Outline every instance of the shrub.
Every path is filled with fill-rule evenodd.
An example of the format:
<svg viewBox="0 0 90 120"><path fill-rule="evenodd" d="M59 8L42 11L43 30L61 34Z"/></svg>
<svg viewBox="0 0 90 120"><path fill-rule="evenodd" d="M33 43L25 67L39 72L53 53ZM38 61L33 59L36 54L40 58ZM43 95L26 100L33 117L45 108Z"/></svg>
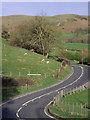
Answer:
<svg viewBox="0 0 90 120"><path fill-rule="evenodd" d="M10 37L10 33L8 31L4 30L2 33L2 38L4 38L8 40Z"/></svg>

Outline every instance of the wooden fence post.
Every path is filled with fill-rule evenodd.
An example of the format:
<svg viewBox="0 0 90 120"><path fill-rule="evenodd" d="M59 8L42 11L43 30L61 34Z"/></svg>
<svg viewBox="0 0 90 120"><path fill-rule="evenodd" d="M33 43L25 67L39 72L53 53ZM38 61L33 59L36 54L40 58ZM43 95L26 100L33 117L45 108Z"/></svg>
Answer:
<svg viewBox="0 0 90 120"><path fill-rule="evenodd" d="M81 117L82 115L82 103L81 105Z"/></svg>
<svg viewBox="0 0 90 120"><path fill-rule="evenodd" d="M83 90L83 86L81 86L81 92Z"/></svg>
<svg viewBox="0 0 90 120"><path fill-rule="evenodd" d="M53 99L53 106L55 106L55 96Z"/></svg>
<svg viewBox="0 0 90 120"><path fill-rule="evenodd" d="M76 93L77 91L77 86L76 88Z"/></svg>
<svg viewBox="0 0 90 120"><path fill-rule="evenodd" d="M68 95L68 88L65 90L67 90L66 94Z"/></svg>
<svg viewBox="0 0 90 120"><path fill-rule="evenodd" d="M21 77L21 72L19 72L19 77Z"/></svg>
<svg viewBox="0 0 90 120"><path fill-rule="evenodd" d="M71 94L71 87L70 89L70 96Z"/></svg>
<svg viewBox="0 0 90 120"><path fill-rule="evenodd" d="M12 77L12 72L10 72L10 77Z"/></svg>
<svg viewBox="0 0 90 120"><path fill-rule="evenodd" d="M57 109L59 107L58 102L59 104L59 95L57 95L56 97L56 101Z"/></svg>
<svg viewBox="0 0 90 120"><path fill-rule="evenodd" d="M81 85L80 87L80 92L81 90Z"/></svg>
<svg viewBox="0 0 90 120"><path fill-rule="evenodd" d="M86 116L86 102L85 104L85 118Z"/></svg>
<svg viewBox="0 0 90 120"><path fill-rule="evenodd" d="M76 103L76 113L78 116L78 103Z"/></svg>
<svg viewBox="0 0 90 120"><path fill-rule="evenodd" d="M62 112L63 110L63 100L62 102Z"/></svg>
<svg viewBox="0 0 90 120"><path fill-rule="evenodd" d="M74 102L73 104L73 115L74 113Z"/></svg>
<svg viewBox="0 0 90 120"><path fill-rule="evenodd" d="M61 101L59 101L59 109L61 109Z"/></svg>
<svg viewBox="0 0 90 120"><path fill-rule="evenodd" d="M44 74L45 78L47 77L46 74L47 73Z"/></svg>
<svg viewBox="0 0 90 120"><path fill-rule="evenodd" d="M75 93L74 88L73 86L73 93Z"/></svg>
<svg viewBox="0 0 90 120"><path fill-rule="evenodd" d="M77 90L78 89L77 91L79 92L80 90L78 86Z"/></svg>
<svg viewBox="0 0 90 120"><path fill-rule="evenodd" d="M58 109L59 107L60 95L58 91L58 93Z"/></svg>
<svg viewBox="0 0 90 120"><path fill-rule="evenodd" d="M60 111L62 108L62 102L60 100Z"/></svg>
<svg viewBox="0 0 90 120"><path fill-rule="evenodd" d="M26 89L28 89L28 85L26 83Z"/></svg>
<svg viewBox="0 0 90 120"><path fill-rule="evenodd" d="M61 92L60 90L59 97L61 97Z"/></svg>
<svg viewBox="0 0 90 120"><path fill-rule="evenodd" d="M70 112L70 108L69 103L68 101L68 112Z"/></svg>
<svg viewBox="0 0 90 120"><path fill-rule="evenodd" d="M61 90L61 97L63 97L63 90Z"/></svg>
<svg viewBox="0 0 90 120"><path fill-rule="evenodd" d="M57 95L55 98L56 107L57 109Z"/></svg>
<svg viewBox="0 0 90 120"><path fill-rule="evenodd" d="M65 89L63 89L63 95L65 98Z"/></svg>
<svg viewBox="0 0 90 120"><path fill-rule="evenodd" d="M64 111L66 112L66 103L64 103L64 109L65 107Z"/></svg>

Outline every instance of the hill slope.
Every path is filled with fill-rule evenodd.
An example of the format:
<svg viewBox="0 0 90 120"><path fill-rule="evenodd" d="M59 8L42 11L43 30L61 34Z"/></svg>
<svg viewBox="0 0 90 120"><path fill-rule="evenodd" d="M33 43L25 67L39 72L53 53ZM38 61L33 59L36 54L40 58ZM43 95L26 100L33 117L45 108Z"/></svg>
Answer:
<svg viewBox="0 0 90 120"><path fill-rule="evenodd" d="M88 26L88 18L87 16L83 16L72 14L67 14L63 15L49 16L45 16L53 25L58 26L58 25L62 27L60 28L62 28L64 32L73 32L78 28L87 28ZM22 23L30 20L34 18L35 16L20 15L13 15L9 16L2 16L2 26L3 26L9 30L10 32L14 30L15 30L16 27Z"/></svg>
<svg viewBox="0 0 90 120"><path fill-rule="evenodd" d="M27 50L26 49L9 46L6 40L4 39L2 39L2 59L0 61L2 61L2 67L3 81L2 81L4 86L3 87L3 100L5 100L11 97L16 96L23 93L28 92L42 88L44 88L56 83L57 83L61 80L65 78L71 71L71 67L68 67L63 71L61 76L60 79L57 79L53 78L53 74L57 75L59 69L61 65L60 63L53 60L47 59L41 55ZM42 74L40 75L34 75L30 76L26 75L29 73L32 74ZM27 83L29 86L29 88L27 90L25 86ZM43 57L45 60L45 62L42 62ZM47 64L47 61L49 61L49 64ZM8 78L10 79L5 79ZM14 92L17 91L19 92ZM14 89L15 87L15 91Z"/></svg>

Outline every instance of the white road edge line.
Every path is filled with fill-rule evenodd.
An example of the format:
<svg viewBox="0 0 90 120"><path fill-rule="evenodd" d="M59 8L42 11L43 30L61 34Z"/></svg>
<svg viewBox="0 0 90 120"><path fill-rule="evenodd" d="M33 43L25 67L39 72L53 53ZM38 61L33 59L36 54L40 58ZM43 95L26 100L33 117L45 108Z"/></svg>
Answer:
<svg viewBox="0 0 90 120"><path fill-rule="evenodd" d="M58 91L69 86L70 86L71 82L70 84L65 86L61 88L48 93L42 95L28 101L22 104L24 105L21 106L24 106L29 103L35 101L33 100L40 99L42 97L50 94ZM80 67L82 71L81 74L78 79L77 79L73 82L72 83L72 84L76 82L78 81L76 80L79 80L82 76L84 72L83 69L83 67L79 66L77 67ZM21 117L19 115L17 116L18 111L16 114L17 118L18 116ZM19 108L20 109L19 111L19 113L21 109ZM71 75L70 74L70 76L71 76ZM67 77L67 79L68 79L68 78Z"/></svg>
<svg viewBox="0 0 90 120"><path fill-rule="evenodd" d="M17 111L16 116L19 118L18 112Z"/></svg>
<svg viewBox="0 0 90 120"><path fill-rule="evenodd" d="M53 102L51 101L52 102L48 103L49 104L45 107L44 112L47 116L53 119L56 119L50 115L46 112L47 108L47 106L48 106Z"/></svg>
<svg viewBox="0 0 90 120"><path fill-rule="evenodd" d="M22 108L23 107L20 107L17 112L19 112Z"/></svg>

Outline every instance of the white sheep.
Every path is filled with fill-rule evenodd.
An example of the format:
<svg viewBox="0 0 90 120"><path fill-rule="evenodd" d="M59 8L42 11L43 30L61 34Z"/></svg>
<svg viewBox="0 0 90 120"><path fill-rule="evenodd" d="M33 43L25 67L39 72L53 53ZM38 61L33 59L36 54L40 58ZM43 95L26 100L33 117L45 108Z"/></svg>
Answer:
<svg viewBox="0 0 90 120"><path fill-rule="evenodd" d="M27 55L27 53L24 53L24 55Z"/></svg>
<svg viewBox="0 0 90 120"><path fill-rule="evenodd" d="M42 59L42 62L46 61L44 60L46 59Z"/></svg>
<svg viewBox="0 0 90 120"><path fill-rule="evenodd" d="M47 64L49 64L49 61L47 61Z"/></svg>

